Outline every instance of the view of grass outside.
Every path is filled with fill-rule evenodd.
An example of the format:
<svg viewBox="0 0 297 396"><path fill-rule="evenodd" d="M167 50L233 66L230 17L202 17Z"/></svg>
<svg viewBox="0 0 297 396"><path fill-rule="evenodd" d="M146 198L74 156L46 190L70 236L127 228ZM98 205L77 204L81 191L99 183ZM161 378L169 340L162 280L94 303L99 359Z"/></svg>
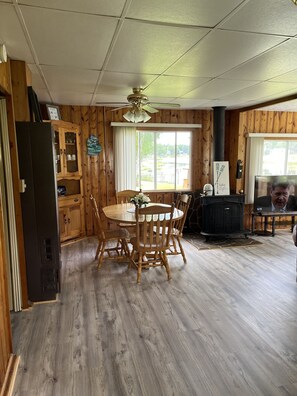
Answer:
<svg viewBox="0 0 297 396"><path fill-rule="evenodd" d="M293 141L286 140L264 140L263 170L263 175L284 175L297 174L297 142Z"/></svg>
<svg viewBox="0 0 297 396"><path fill-rule="evenodd" d="M178 190L190 188L190 159L191 137L191 132L162 132L138 131L136 141L137 161L136 165L137 169L136 178L137 187L146 190Z"/></svg>

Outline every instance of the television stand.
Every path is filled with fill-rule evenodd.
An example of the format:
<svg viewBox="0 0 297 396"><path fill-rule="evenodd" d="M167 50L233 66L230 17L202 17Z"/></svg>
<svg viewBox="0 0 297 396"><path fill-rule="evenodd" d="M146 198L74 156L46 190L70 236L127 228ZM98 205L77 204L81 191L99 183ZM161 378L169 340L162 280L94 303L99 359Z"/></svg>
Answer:
<svg viewBox="0 0 297 396"><path fill-rule="evenodd" d="M289 212L252 212L252 228L251 230L252 234L255 234L263 236L275 236L275 218L278 217L291 217L291 231L292 233L295 222L295 217L297 214L296 212L291 212L287 211ZM256 217L260 217L264 218L264 230L255 230L255 219ZM268 219L272 217L272 227L270 232L267 228L268 224Z"/></svg>

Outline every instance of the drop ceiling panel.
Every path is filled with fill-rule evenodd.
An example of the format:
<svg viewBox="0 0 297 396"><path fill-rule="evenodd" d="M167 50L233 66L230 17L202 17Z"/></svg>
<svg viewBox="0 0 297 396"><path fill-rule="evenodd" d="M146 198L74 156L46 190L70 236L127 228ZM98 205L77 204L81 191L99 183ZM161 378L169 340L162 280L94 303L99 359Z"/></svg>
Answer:
<svg viewBox="0 0 297 396"><path fill-rule="evenodd" d="M107 66L107 71L115 71L151 74L158 74L163 72L177 58L190 48L208 32L208 29L192 28L180 28L169 26L164 26L133 21L125 21L121 32Z"/></svg>
<svg viewBox="0 0 297 396"><path fill-rule="evenodd" d="M38 98L39 103L52 103L52 99L49 94L47 90L45 89L39 88L35 88L35 92ZM58 103L57 101L56 103Z"/></svg>
<svg viewBox="0 0 297 396"><path fill-rule="evenodd" d="M0 4L0 44L4 43L6 47L8 55L11 59L19 59L23 60L28 63L32 63L34 61L30 49L28 45L21 26L15 10L13 6L8 4Z"/></svg>
<svg viewBox="0 0 297 396"><path fill-rule="evenodd" d="M258 100L277 95L281 96L285 96L287 93L292 91L296 86L294 83L281 83L267 82L263 82L256 85L249 87L230 95L226 95L224 99L229 100L227 99L248 100Z"/></svg>
<svg viewBox="0 0 297 396"><path fill-rule="evenodd" d="M20 0L18 4L23 4L35 6L40 7L81 12L84 13L88 13L104 15L120 16L124 6L126 0L82 0L43 0Z"/></svg>
<svg viewBox="0 0 297 396"><path fill-rule="evenodd" d="M181 75L194 76L215 77L259 54L283 41L283 38L250 33L230 32L218 30L213 32L206 37L190 52L168 70L168 73Z"/></svg>
<svg viewBox="0 0 297 396"><path fill-rule="evenodd" d="M291 0L250 0L233 16L221 26L224 29L236 30L283 35L289 35L293 36L297 34L297 26L296 22L297 14L297 9Z"/></svg>
<svg viewBox="0 0 297 396"><path fill-rule="evenodd" d="M151 83L156 77L156 75L146 74L116 73L118 72L104 72L99 86L97 92L99 94L118 94L127 96L128 94L132 93L132 87L145 87Z"/></svg>
<svg viewBox="0 0 297 396"><path fill-rule="evenodd" d="M31 72L32 76L32 85L36 91L37 88L38 89L46 90L47 88L47 87L38 67L34 64L28 64L28 66Z"/></svg>
<svg viewBox="0 0 297 396"><path fill-rule="evenodd" d="M185 2L178 0L149 0L133 0L128 12L127 16L132 18L153 21L169 23L176 23L186 25L205 26L209 26L213 27L232 11L232 9L240 4L243 0L188 0Z"/></svg>
<svg viewBox="0 0 297 396"><path fill-rule="evenodd" d="M225 73L223 77L228 79L267 80L278 76L284 73L294 70L297 64L297 40L292 39L269 51L255 59L251 60L243 65L236 68L227 73Z"/></svg>
<svg viewBox="0 0 297 396"><path fill-rule="evenodd" d="M116 26L116 20L112 18L62 11L57 11L46 9L42 9L22 6L21 9L39 61L42 64L68 66L92 69L100 69L102 65Z"/></svg>
<svg viewBox="0 0 297 396"><path fill-rule="evenodd" d="M297 83L297 69L295 69L287 73L285 73L277 77L271 79L268 81L281 82L293 82Z"/></svg>
<svg viewBox="0 0 297 396"><path fill-rule="evenodd" d="M56 91L58 90L67 91L73 91L85 93L92 93L95 85L97 81L99 75L99 71L88 70L51 66L41 66L41 69L50 90Z"/></svg>
<svg viewBox="0 0 297 396"><path fill-rule="evenodd" d="M161 97L171 97L173 98L185 95L187 93L193 89L193 87L198 87L203 84L209 80L209 78L192 77L188 77L170 76L165 75L158 78L146 89L145 93L150 96Z"/></svg>
<svg viewBox="0 0 297 396"><path fill-rule="evenodd" d="M291 100L293 101L283 102L282 105L282 111L292 112L296 111L297 107L297 100ZM272 111L278 111L279 107L279 104L275 104L275 105L268 106L261 108L261 110Z"/></svg>
<svg viewBox="0 0 297 396"><path fill-rule="evenodd" d="M65 92L61 90L53 92L52 93L53 102L56 103L67 105L79 105L86 106L90 103L92 98L92 94L84 93L80 93L76 91L67 91Z"/></svg>
<svg viewBox="0 0 297 396"><path fill-rule="evenodd" d="M243 81L233 80L215 79L194 90L188 94L183 97L188 98L201 98L214 99L218 99L225 96L230 94L258 83L257 81Z"/></svg>

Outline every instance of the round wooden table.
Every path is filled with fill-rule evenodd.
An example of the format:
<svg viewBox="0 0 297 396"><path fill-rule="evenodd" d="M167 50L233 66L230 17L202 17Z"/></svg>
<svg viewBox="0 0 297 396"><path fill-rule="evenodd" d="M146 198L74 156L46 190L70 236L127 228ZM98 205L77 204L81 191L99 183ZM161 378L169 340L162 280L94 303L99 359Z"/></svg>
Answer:
<svg viewBox="0 0 297 396"><path fill-rule="evenodd" d="M135 208L134 204L130 203L123 203L121 204L111 205L103 208L103 211L108 220L113 221L119 223L136 224L135 212ZM174 210L173 219L176 220L182 218L183 214L181 210L175 208ZM147 206L157 205L169 207L171 205L155 203L151 203Z"/></svg>

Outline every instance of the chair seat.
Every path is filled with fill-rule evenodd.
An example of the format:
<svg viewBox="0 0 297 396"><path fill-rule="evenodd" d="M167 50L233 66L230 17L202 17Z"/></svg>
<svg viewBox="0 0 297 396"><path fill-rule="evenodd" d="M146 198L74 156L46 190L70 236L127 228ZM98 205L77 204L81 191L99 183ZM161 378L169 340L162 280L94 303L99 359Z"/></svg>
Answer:
<svg viewBox="0 0 297 396"><path fill-rule="evenodd" d="M129 233L126 229L122 228L121 229L113 230L105 230L104 232L105 234L105 238L109 240L114 239L125 238L129 238Z"/></svg>

